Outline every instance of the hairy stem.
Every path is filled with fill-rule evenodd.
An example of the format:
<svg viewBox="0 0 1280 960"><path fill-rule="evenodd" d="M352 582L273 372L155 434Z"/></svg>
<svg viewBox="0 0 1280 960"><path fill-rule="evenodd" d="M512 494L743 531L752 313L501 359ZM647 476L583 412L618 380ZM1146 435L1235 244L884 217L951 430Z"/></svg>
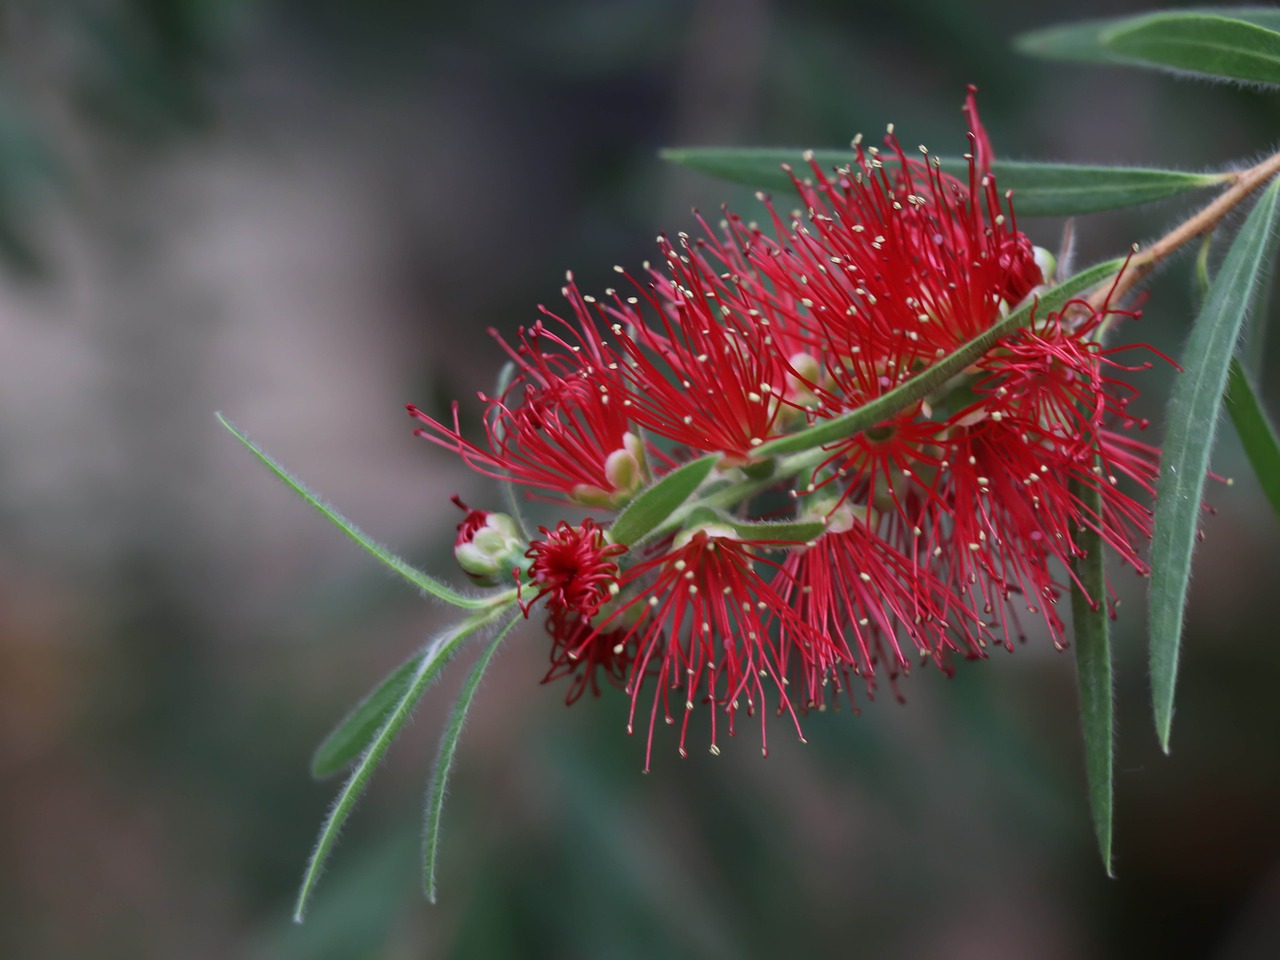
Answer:
<svg viewBox="0 0 1280 960"><path fill-rule="evenodd" d="M1215 229L1227 214L1280 171L1280 153L1276 153L1254 166L1231 175L1228 187L1212 202L1145 249L1135 254L1113 286L1100 288L1088 301L1095 310L1109 302L1118 302L1162 261L1189 242Z"/></svg>

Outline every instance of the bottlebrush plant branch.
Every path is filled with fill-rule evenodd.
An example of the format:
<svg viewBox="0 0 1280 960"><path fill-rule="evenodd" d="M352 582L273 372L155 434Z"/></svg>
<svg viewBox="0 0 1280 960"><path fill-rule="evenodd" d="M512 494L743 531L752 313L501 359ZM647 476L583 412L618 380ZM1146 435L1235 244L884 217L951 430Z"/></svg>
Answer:
<svg viewBox="0 0 1280 960"><path fill-rule="evenodd" d="M385 751L444 662L472 635L494 636L468 677L447 729L429 793L425 855L428 891L434 896L443 796L465 714L495 651L522 619L541 619L549 657L543 682L561 684L567 704L616 686L629 701L627 733L643 732L645 771L667 725L682 757L698 736L715 756L745 724L757 730L766 757L771 713L800 739L807 712L870 699L887 686L895 697L914 667L952 672L955 659L984 659L995 645L1011 649L1034 625L1060 650L1071 642L1059 601L1069 596L1074 619L1090 797L1100 850L1110 870L1113 746L1108 622L1117 612L1103 553L1145 576L1147 541L1186 542L1198 519L1207 443L1197 446L1190 507L1152 512L1156 491L1169 489L1160 450L1143 438L1146 422L1129 413L1145 369L1169 360L1144 344L1111 342L1138 315L1127 296L1148 272L1195 237L1215 233L1225 216L1280 172L1280 155L1213 181L1228 184L1217 198L1144 250L1066 276L1016 221L1016 192L997 188L992 150L971 89L965 103L969 144L961 168L900 144L891 125L879 146L857 138L843 163L781 168L801 207L785 214L763 193L763 226L726 210L718 225L658 238L658 256L637 273L618 266L618 286L590 295L567 275L562 310L547 309L501 345L511 360L494 395L481 394L483 437L464 436L458 406L446 420L410 404L418 434L501 484L512 514L464 505L454 544L456 564L480 591L469 595L426 576L371 542L225 421L226 426L294 490L391 569L440 600L476 611L389 677L326 741L315 762L321 774L355 764L318 841L297 906L300 918L339 828ZM1215 295L1196 336L1207 346L1181 361L1188 382L1208 384L1220 404L1226 360L1269 260L1275 189L1226 259L1238 291ZM1060 167L1053 181L1089 210L1088 187L1106 188L1106 169ZM561 503L573 512L532 532L515 509L524 495ZM1171 669L1160 726L1165 739L1172 694ZM1151 642L1176 657L1177 632ZM1170 589L1181 604L1185 564ZM1154 612L1179 623L1181 606Z"/></svg>

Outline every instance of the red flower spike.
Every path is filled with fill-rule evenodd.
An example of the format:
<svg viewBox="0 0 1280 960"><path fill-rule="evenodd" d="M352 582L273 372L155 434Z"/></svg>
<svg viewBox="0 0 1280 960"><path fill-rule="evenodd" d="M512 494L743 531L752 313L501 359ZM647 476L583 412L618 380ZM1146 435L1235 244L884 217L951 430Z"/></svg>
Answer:
<svg viewBox="0 0 1280 960"><path fill-rule="evenodd" d="M792 177L807 212L807 222L785 222L769 204L778 236L787 238L785 247L759 237L752 248L751 263L758 273L752 295L765 301L782 293L807 308L794 316L826 357L832 387L825 399L841 401L842 408L823 412L830 417L879 396L986 329L1044 280L1030 242L1003 213L993 178L971 155L968 184L942 172L927 158L908 158L892 133L885 138L887 153L858 144L854 166L839 173L834 181L812 160L809 178ZM986 142L970 97L971 143Z"/></svg>
<svg viewBox="0 0 1280 960"><path fill-rule="evenodd" d="M789 693L788 663L799 664L799 675L837 663L843 653L827 638L808 626L756 569L758 565L777 572L780 566L762 555L769 549L798 545L788 542L739 540L730 528L712 524L679 535L670 551L637 564L622 576L622 605L599 624L600 634L619 639L612 649L635 649L626 688L633 701L627 729L632 733L641 694L648 677L655 679L646 743L645 770L649 769L659 707L667 724L675 724L671 699L676 701L675 713L682 713L679 752L685 757L689 720L697 703L710 704L711 752L718 755L719 715L725 714L730 736L741 708L750 716L760 711L762 750L767 757L767 734L765 728L766 684L777 691L777 714L789 713L802 740L796 708L805 709L805 702L795 703ZM776 638L772 626L776 622L783 626Z"/></svg>
<svg viewBox="0 0 1280 960"><path fill-rule="evenodd" d="M600 689L600 675L629 692L631 733L645 683L654 682L645 757L648 770L658 710L673 725L684 701L679 748L685 755L690 716L698 703L710 704L712 753L724 722L732 735L739 710L760 711L776 689L778 714L822 709L860 676L870 694L883 678L894 685L916 657L949 672L953 655L971 658L1021 632L1019 607L1043 621L1059 646L1065 628L1054 607L1069 581L1079 529L1090 528L1140 572L1139 543L1150 534L1151 512L1119 485L1123 477L1152 493L1159 453L1122 433L1132 392L1121 380L1127 348L1107 349L1095 342L1100 326L1117 312L1076 303L1001 341L963 374L872 428L831 444L792 493L803 517L820 509L828 531L811 544L746 541L715 521L644 548L626 570L597 525L560 523L528 548L523 609L543 602L553 646L546 681L569 676L568 702ZM429 440L456 450L477 470L589 505L617 507L643 484L651 456L664 468L697 453L718 452L730 466L749 464L757 446L809 422L839 416L883 395L988 329L1046 282L1037 255L990 176L991 149L970 90L965 106L970 128L967 177L944 174L926 151L908 156L890 130L882 150L856 143L851 165L830 175L815 166L793 177L804 211L784 218L762 194L775 236L727 212L719 236L658 238L663 260L630 281L631 289L584 297L571 282L563 290L572 312L563 319L548 312L507 347L518 373L501 398L486 399L487 450L447 428L416 411ZM641 446L640 428L678 446L671 454ZM1079 486L1099 492L1102 506L1095 516L1076 494Z"/></svg>
<svg viewBox="0 0 1280 960"><path fill-rule="evenodd" d="M488 407L485 416L486 448L463 439L458 422L458 404L454 404L452 430L411 404L408 412L426 425L415 434L458 453L469 466L487 476L518 483L592 505L610 505L630 495L639 487L645 456L641 443L631 432L625 403L625 385L589 326L579 333L560 321L566 332L562 337L540 322L519 331L516 348L503 344L517 366L517 375L498 399L479 394ZM564 288L566 296L577 310L581 301L573 286Z"/></svg>
<svg viewBox="0 0 1280 960"><path fill-rule="evenodd" d="M627 551L624 546L607 544L600 528L589 518L576 528L562 520L554 530L539 528L543 538L533 542L525 556L531 560L527 577L537 592L532 599L520 602L527 617L533 605L543 599L548 613L547 628L553 639L551 666L543 683L568 675L573 677L566 699L568 705L577 700L589 685L595 695L599 695L598 671L602 671L616 685L622 685L632 657L625 642L613 633L599 633L590 622L618 591L618 565L614 559Z"/></svg>
<svg viewBox="0 0 1280 960"><path fill-rule="evenodd" d="M778 434L775 428L786 383L787 367L767 323L750 314L733 286L722 280L712 260L718 258L724 267L732 255L713 242L708 255L706 241L692 243L682 234L679 251L664 236L658 239L670 277L651 271L653 279L648 288L628 276L641 297L624 298L616 292L607 312L624 358L620 369L628 383L632 418L645 429L698 451L723 453L730 462L747 463L755 447ZM639 308L642 298L656 318L650 323Z"/></svg>
<svg viewBox="0 0 1280 960"><path fill-rule="evenodd" d="M567 676L571 678L565 697L565 705L573 705L589 688L595 697L600 695L600 678L602 674L613 686L622 688L626 685L637 646L636 637L629 637L622 631L599 632L588 623L571 616L551 614L545 627L552 638L551 666L541 682L550 683Z"/></svg>
<svg viewBox="0 0 1280 960"><path fill-rule="evenodd" d="M626 546L606 543L603 531L589 518L579 526L573 526L562 520L553 531L541 526L542 539L532 542L525 556L531 560L527 577L538 590L533 599L521 602L526 614L533 605L544 598L548 610L554 614L571 615L588 622L618 590L619 567L614 558L626 552Z"/></svg>
<svg viewBox="0 0 1280 960"><path fill-rule="evenodd" d="M1027 611L1043 618L1056 645L1063 646L1063 623L1053 607L1066 587L1057 581L1055 568L1069 573L1077 530L1088 527L1140 574L1148 569L1139 556L1139 544L1151 536L1151 511L1119 488L1118 476L1128 476L1150 492L1156 472L1158 451L1115 432L1108 424L1132 425L1125 411L1132 390L1105 373L1111 369L1123 369L1114 356L1143 346L1105 349L1089 338L1102 318L1095 313L1068 330L1058 314L1003 341L978 364L985 376L973 385L973 402L948 419L948 458L942 489L950 526L935 521L941 559L955 588L974 591L984 613L997 615L1008 636L1022 628L1008 620L1012 595L1021 595ZM1103 507L1100 517L1089 513L1072 490L1072 482L1099 492Z"/></svg>
<svg viewBox="0 0 1280 960"><path fill-rule="evenodd" d="M810 548L789 554L775 583L779 594L788 600L805 624L836 641L843 656L832 664L805 664L805 683L809 704L824 708L829 681L835 699L847 689L851 704L850 673L865 680L868 696L873 697L880 667L885 670L897 696L896 676L910 671L911 661L899 642L906 641L913 649L909 652L925 662L932 660L944 673L952 673L949 656L953 652L967 658L985 657L986 631L978 615L918 560L896 549L862 517L840 522L842 514L852 514L848 507L839 507L833 515L833 528Z"/></svg>

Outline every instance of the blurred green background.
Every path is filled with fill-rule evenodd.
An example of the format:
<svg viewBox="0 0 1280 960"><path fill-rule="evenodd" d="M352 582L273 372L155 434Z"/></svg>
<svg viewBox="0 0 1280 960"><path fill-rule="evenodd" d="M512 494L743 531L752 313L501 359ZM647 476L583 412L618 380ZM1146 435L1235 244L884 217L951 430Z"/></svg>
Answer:
<svg viewBox="0 0 1280 960"><path fill-rule="evenodd" d="M292 894L334 786L308 780L309 752L341 714L447 616L392 580L265 474L212 420L219 408L374 535L436 571L449 571L455 491L477 505L497 504L496 490L411 434L404 401L437 410L490 385L503 356L484 331L531 321L571 267L587 291L608 286L614 262L638 267L658 230L691 229L690 206L752 208L750 194L659 163L665 145L839 145L892 119L906 143L959 152L965 83L975 83L996 150L1005 157L1216 167L1269 150L1280 132L1280 96L1127 71L1034 63L1009 52L1013 34L1060 20L1140 10L1124 2L659 0L439 3L380 0L11 0L0 7L0 863L0 955L7 958L854 957L954 958L1269 957L1280 955L1280 648L1275 610L1280 533L1226 428L1216 464L1238 482L1214 488L1194 583L1172 757L1158 754L1147 703L1141 583L1117 570L1127 605L1117 634L1119 718L1117 881L1104 878L1092 840L1080 755L1073 660L1036 637L1015 655L910 678L905 707L885 696L862 712L810 716L803 748L778 727L763 763L750 736L682 762L660 730L653 775L641 776L642 742L625 737L622 694L563 708L563 687L540 687L548 641L535 625L517 634L488 676L464 738L446 813L441 904L428 908L417 891L422 792L449 697L465 670L457 663L396 746L348 829L304 927L288 922ZM1192 310L1186 260L1156 279L1143 321L1126 333L1177 352ZM1109 256L1175 222L1177 205L1080 221L1081 258ZM1167 376L1142 377L1156 428ZM1036 243L1055 247L1061 223L1025 221Z"/></svg>

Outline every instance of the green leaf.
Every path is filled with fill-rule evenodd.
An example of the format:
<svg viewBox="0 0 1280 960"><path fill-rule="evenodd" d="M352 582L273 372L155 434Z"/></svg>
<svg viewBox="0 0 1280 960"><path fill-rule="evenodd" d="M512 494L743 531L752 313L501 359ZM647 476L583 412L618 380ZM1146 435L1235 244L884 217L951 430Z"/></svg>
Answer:
<svg viewBox="0 0 1280 960"><path fill-rule="evenodd" d="M219 422L292 490L376 559L421 590L451 605L466 609L483 609L495 603L493 596L467 597L420 571L372 540L352 523L326 504L281 465L250 440L220 413L214 413Z"/></svg>
<svg viewBox="0 0 1280 960"><path fill-rule="evenodd" d="M609 531L609 537L613 542L629 546L639 541L673 513L699 486L709 475L719 457L713 454L692 461L668 473L633 499L617 517Z"/></svg>
<svg viewBox="0 0 1280 960"><path fill-rule="evenodd" d="M389 675L349 713L318 747L312 759L311 772L316 779L325 779L342 770L365 750L382 725L394 705L400 698L421 664L425 651L420 651Z"/></svg>
<svg viewBox="0 0 1280 960"><path fill-rule="evenodd" d="M1124 262L1116 260L1097 265L1072 277L1026 304L935 364L879 397L844 415L820 422L802 431L772 440L757 448L756 455L762 457L799 452L849 437L876 425L923 398L982 357L997 342L1028 323L1034 310L1041 316L1058 309L1078 294L1117 274Z"/></svg>
<svg viewBox="0 0 1280 960"><path fill-rule="evenodd" d="M477 613L440 635L427 646L399 696L392 701L391 707L337 797L322 827L305 872L295 905L294 920L302 923L307 905L327 859L342 827L368 783L374 770L433 680L466 638L489 623L510 611L512 605L506 604Z"/></svg>
<svg viewBox="0 0 1280 960"><path fill-rule="evenodd" d="M1114 167L1040 162L996 161L990 168L1001 188L1014 191L1013 206L1018 216L1067 216L1148 203L1225 182L1228 175L1135 167ZM716 178L768 190L793 190L794 184L781 165L791 164L802 179L809 166L798 149L748 148L687 148L663 150L661 157ZM814 160L825 170L847 166L853 159L852 150L814 150ZM968 161L958 158L941 158L942 170L961 177L967 176Z"/></svg>
<svg viewBox="0 0 1280 960"><path fill-rule="evenodd" d="M820 536L828 526L821 521L745 521L726 515L720 515L718 521L730 525L739 536L746 540L808 543Z"/></svg>
<svg viewBox="0 0 1280 960"><path fill-rule="evenodd" d="M1169 13L1154 15L1134 24L1110 30L1103 34L1103 41L1107 48L1122 57L1190 73L1203 77L1240 80L1270 84L1280 84L1280 33L1246 22L1216 15Z"/></svg>
<svg viewBox="0 0 1280 960"><path fill-rule="evenodd" d="M428 792L423 843L424 869L424 888L427 900L436 903L436 864L438 859L440 826L448 778L453 764L457 745L470 706L480 682L498 648L520 618L516 616L499 632L474 665L465 682L454 705L442 737Z"/></svg>
<svg viewBox="0 0 1280 960"><path fill-rule="evenodd" d="M1073 561L1072 610L1085 757L1091 810L1099 849L1108 876L1112 876L1112 847L1114 743L1113 680L1106 593L1105 561L1102 538L1095 527L1087 526L1077 534L1077 545L1085 554ZM1072 490L1084 507L1087 523L1102 523L1102 503L1099 488L1072 481Z"/></svg>
<svg viewBox="0 0 1280 960"><path fill-rule="evenodd" d="M1266 496L1277 516L1280 517L1280 440L1239 360L1233 357L1229 368L1226 404L1235 428L1249 460Z"/></svg>
<svg viewBox="0 0 1280 960"><path fill-rule="evenodd" d="M1273 180L1254 208L1230 248L1194 326L1184 354L1182 375L1176 379L1167 411L1167 431L1157 487L1149 596L1152 691L1156 728L1163 749L1168 753L1177 667L1190 568L1211 449L1227 382L1229 365L1245 319L1253 307L1275 248L1277 198L1280 194L1280 180Z"/></svg>
<svg viewBox="0 0 1280 960"><path fill-rule="evenodd" d="M1280 13L1270 8L1218 8L1159 12L1135 17L1093 20L1049 28L1022 35L1015 40L1015 46L1023 53L1041 58L1162 68L1212 78L1280 85Z"/></svg>
<svg viewBox="0 0 1280 960"><path fill-rule="evenodd" d="M1013 38L1014 48L1023 54L1044 59L1111 64L1125 64L1130 62L1107 48L1102 41L1102 34L1111 28L1145 18L1130 18L1094 19L1049 27L1025 33Z"/></svg>

